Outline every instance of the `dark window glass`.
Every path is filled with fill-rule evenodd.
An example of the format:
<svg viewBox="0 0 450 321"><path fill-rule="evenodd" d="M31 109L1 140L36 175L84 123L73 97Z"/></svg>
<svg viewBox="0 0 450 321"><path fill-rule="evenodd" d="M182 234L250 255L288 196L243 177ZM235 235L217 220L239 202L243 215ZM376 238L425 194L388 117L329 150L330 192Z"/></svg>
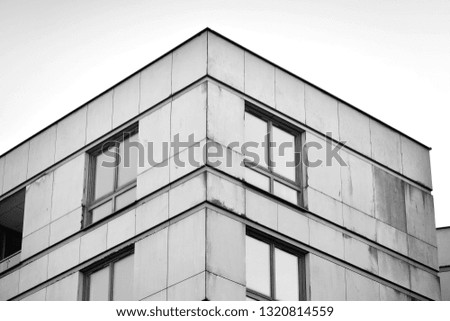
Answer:
<svg viewBox="0 0 450 321"><path fill-rule="evenodd" d="M86 221L87 225L98 221L134 202L136 197L136 183L138 159L139 150L136 144L138 140L137 128L134 127L123 132L104 142L98 149L94 150L91 154L90 177L94 177L90 182L91 186L88 190L88 215Z"/></svg>
<svg viewBox="0 0 450 321"><path fill-rule="evenodd" d="M18 192L0 201L0 261L20 251L21 250L22 240L23 222L25 198L25 189L23 189Z"/></svg>
<svg viewBox="0 0 450 321"><path fill-rule="evenodd" d="M246 275L247 297L254 300L279 300L296 301L306 299L304 284L305 275L304 260L304 254L286 247L277 240L273 240L252 232L251 235L246 237Z"/></svg>
<svg viewBox="0 0 450 321"><path fill-rule="evenodd" d="M85 272L85 285L87 289L84 295L84 300L95 301L128 301L133 299L133 285L134 255L129 253L123 253L118 256L114 257L110 260L105 262L99 266Z"/></svg>
<svg viewBox="0 0 450 321"><path fill-rule="evenodd" d="M294 204L299 204L301 200L299 196L301 192L300 179L300 158L299 151L300 133L295 131L291 128L285 128L269 116L263 115L257 116L249 112L245 112L245 138L246 144L252 143L259 145L256 147L249 147L245 153L245 164L248 168L245 172L245 180L249 183L261 189L269 192Z"/></svg>

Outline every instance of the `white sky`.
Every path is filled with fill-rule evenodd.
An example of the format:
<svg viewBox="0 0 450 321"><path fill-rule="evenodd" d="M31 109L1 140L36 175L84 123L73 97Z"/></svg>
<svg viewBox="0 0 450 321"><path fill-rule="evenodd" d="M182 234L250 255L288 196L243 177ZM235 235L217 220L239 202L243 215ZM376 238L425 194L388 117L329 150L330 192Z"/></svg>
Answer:
<svg viewBox="0 0 450 321"><path fill-rule="evenodd" d="M431 155L437 226L450 225L450 206L445 203L449 193L450 168L446 165L449 154L446 144L450 97L450 0L361 0L233 1L206 1L68 0L0 0L0 155L9 149L58 119L207 26L305 79L332 93L416 139L433 148Z"/></svg>

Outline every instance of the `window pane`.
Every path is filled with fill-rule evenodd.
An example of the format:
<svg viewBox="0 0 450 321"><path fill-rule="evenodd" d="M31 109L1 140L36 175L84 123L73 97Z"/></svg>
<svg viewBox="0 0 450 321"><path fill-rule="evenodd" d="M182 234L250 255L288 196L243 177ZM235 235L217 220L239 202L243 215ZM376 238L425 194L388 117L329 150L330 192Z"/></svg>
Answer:
<svg viewBox="0 0 450 321"><path fill-rule="evenodd" d="M298 202L298 196L297 198L298 193L296 190L289 187L276 181L274 181L274 194L292 203L297 204Z"/></svg>
<svg viewBox="0 0 450 321"><path fill-rule="evenodd" d="M269 296L270 296L270 246L266 243L262 242L251 237L247 236L246 239L246 272L247 286L248 288Z"/></svg>
<svg viewBox="0 0 450 321"><path fill-rule="evenodd" d="M269 177L268 177L248 168L245 168L245 180L249 183L258 187L266 191L270 191L270 181Z"/></svg>
<svg viewBox="0 0 450 321"><path fill-rule="evenodd" d="M89 280L89 301L108 301L109 299L109 266L91 274Z"/></svg>
<svg viewBox="0 0 450 321"><path fill-rule="evenodd" d="M273 139L274 147L272 147L273 155L272 159L274 166L274 171L279 174L294 181L296 181L295 153L295 136L288 133L276 127L273 127L272 137Z"/></svg>
<svg viewBox="0 0 450 321"><path fill-rule="evenodd" d="M256 163L261 166L267 167L267 157L266 152L262 144L266 140L267 130L267 123L264 121L248 113L245 113L245 139L246 143L250 143L257 144L257 146L249 145L244 152L246 157L250 160ZM257 157L259 159L254 159Z"/></svg>
<svg viewBox="0 0 450 321"><path fill-rule="evenodd" d="M138 156L139 152L138 145L138 136L137 134L126 139L120 143L119 148L120 161L119 166L118 182L118 186L122 186L136 179L137 173Z"/></svg>
<svg viewBox="0 0 450 321"><path fill-rule="evenodd" d="M111 204L112 206L112 201L109 201L99 206L92 210L92 223L96 222L109 215L112 213L112 209Z"/></svg>
<svg viewBox="0 0 450 321"><path fill-rule="evenodd" d="M95 173L95 200L114 191L114 187L115 163L115 155L116 147L111 147L108 151L101 154L96 157L95 166L96 166Z"/></svg>
<svg viewBox="0 0 450 321"><path fill-rule="evenodd" d="M115 209L116 211L132 203L136 200L136 188L133 188L123 193L116 198L116 207Z"/></svg>
<svg viewBox="0 0 450 321"><path fill-rule="evenodd" d="M298 257L284 251L275 248L275 285L276 299L281 300L298 301L299 299Z"/></svg>
<svg viewBox="0 0 450 321"><path fill-rule="evenodd" d="M114 264L113 297L113 301L128 301L133 300L133 281L134 259L134 255L130 255L119 261Z"/></svg>

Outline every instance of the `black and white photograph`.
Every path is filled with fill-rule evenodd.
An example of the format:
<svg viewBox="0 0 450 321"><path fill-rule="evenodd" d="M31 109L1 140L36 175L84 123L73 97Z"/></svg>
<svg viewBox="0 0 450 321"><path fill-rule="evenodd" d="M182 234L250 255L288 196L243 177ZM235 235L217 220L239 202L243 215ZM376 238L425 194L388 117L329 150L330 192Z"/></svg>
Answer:
<svg viewBox="0 0 450 321"><path fill-rule="evenodd" d="M0 301L7 320L48 316L47 320L95 318L110 320L137 317L169 318L176 317L247 319L314 317L341 320L395 318L425 319L449 310L445 302L422 305L390 301L450 301L450 207L445 201L450 196L447 133L450 103L450 1L430 0L297 0L260 1L44 0L0 0ZM19 305L4 301L24 301Z"/></svg>

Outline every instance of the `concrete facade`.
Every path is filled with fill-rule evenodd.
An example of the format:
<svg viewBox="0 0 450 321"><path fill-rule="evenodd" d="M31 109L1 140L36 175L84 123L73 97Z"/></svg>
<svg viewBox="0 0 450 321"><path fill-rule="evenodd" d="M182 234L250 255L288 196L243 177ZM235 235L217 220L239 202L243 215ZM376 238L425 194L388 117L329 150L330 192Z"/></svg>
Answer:
<svg viewBox="0 0 450 321"><path fill-rule="evenodd" d="M450 301L450 227L437 228L438 259L439 265L439 271L442 300Z"/></svg>
<svg viewBox="0 0 450 321"><path fill-rule="evenodd" d="M100 266L115 265L114 270L120 271L120 261L111 261L115 256L132 255L130 271L132 293L114 293L114 298L140 300L245 300L251 291L248 287L246 237L253 233L298 254L301 263L301 300L441 300L437 246L428 148L383 123L212 31L207 29L87 103L69 115L0 157L0 203L25 188L21 250L0 262L0 300L86 300L86 279ZM230 147L230 143L244 144L246 140L246 113L249 109L300 134L301 143L317 142L323 146L322 150L310 149L308 160L325 159L325 149L337 147L340 140L349 142L338 151L347 166L336 163L315 167L300 165L298 186L299 203L281 194L276 195L253 182L241 149ZM148 155L148 142L154 143L152 158L167 166L150 165L147 159L137 165L135 183L131 184L132 201L91 224L86 223L89 210L89 165L93 148L131 126L138 126L138 139ZM160 143L173 141L176 136L185 141L193 133L193 143L175 153L165 154ZM180 167L175 158L187 159L191 151L197 163ZM218 155L197 146L223 146L224 155ZM232 159L229 167L216 161Z"/></svg>

